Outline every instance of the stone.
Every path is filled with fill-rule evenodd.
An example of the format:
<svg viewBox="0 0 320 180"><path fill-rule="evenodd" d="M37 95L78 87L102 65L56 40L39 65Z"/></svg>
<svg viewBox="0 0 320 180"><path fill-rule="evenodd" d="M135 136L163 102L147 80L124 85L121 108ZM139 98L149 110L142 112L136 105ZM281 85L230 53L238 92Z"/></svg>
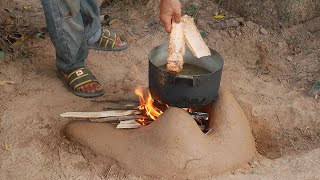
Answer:
<svg viewBox="0 0 320 180"><path fill-rule="evenodd" d="M246 21L246 23L245 23L248 28L253 29L256 25L254 22L250 21Z"/></svg>
<svg viewBox="0 0 320 180"><path fill-rule="evenodd" d="M289 56L287 56L286 59L287 61L292 62L293 61L293 57Z"/></svg>
<svg viewBox="0 0 320 180"><path fill-rule="evenodd" d="M260 28L259 33L263 35L267 35L268 33L268 31L264 28Z"/></svg>

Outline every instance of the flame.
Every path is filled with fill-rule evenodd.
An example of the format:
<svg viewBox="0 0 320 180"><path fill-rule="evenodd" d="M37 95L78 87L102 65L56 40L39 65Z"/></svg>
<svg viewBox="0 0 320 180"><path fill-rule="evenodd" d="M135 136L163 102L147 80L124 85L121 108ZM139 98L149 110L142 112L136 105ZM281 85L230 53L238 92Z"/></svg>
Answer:
<svg viewBox="0 0 320 180"><path fill-rule="evenodd" d="M144 89L139 87L135 90L135 94L139 97L140 105L138 108L140 110L144 110L147 116L154 120L158 117L163 113L161 110L154 106L154 100L151 95L149 91L149 90ZM142 125L144 124L144 120L139 120L139 121Z"/></svg>

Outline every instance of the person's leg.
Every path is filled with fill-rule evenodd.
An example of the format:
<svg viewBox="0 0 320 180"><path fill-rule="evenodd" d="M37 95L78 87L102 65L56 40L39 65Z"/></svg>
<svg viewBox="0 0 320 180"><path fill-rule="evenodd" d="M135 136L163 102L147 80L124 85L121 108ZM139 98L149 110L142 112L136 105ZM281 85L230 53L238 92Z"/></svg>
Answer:
<svg viewBox="0 0 320 180"><path fill-rule="evenodd" d="M57 68L67 74L78 68L84 67L85 61L87 57L88 53L88 49L86 40L84 35L85 33L84 25L81 12L80 11L80 0L41 0L44 10L48 29L51 40L56 50L56 62Z"/></svg>
<svg viewBox="0 0 320 180"><path fill-rule="evenodd" d="M56 50L56 65L58 69L63 72L65 77L70 73L77 69L81 68L85 66L85 61L88 55L88 49L87 40L85 36L85 28L83 19L81 11L81 0L41 0L45 14L46 21L50 37L53 44ZM85 92L93 92L102 90L101 86L96 82L91 82L83 85L76 89Z"/></svg>
<svg viewBox="0 0 320 180"><path fill-rule="evenodd" d="M81 12L83 19L85 31L85 36L87 40L87 43L90 45L97 43L100 39L102 35L102 29L100 21L100 12L98 2L95 0L81 0ZM115 39L115 46L119 46L118 47L113 49L116 50L117 48L121 50L125 50L127 46L125 42L121 40L119 36ZM106 48L102 48L99 50L109 50ZM123 47L124 48L119 48L119 47Z"/></svg>
<svg viewBox="0 0 320 180"><path fill-rule="evenodd" d="M93 43L98 41L101 35L101 31L100 14L99 6L97 1L95 0L81 0L81 13L83 18L84 26L85 37L88 43L88 44Z"/></svg>

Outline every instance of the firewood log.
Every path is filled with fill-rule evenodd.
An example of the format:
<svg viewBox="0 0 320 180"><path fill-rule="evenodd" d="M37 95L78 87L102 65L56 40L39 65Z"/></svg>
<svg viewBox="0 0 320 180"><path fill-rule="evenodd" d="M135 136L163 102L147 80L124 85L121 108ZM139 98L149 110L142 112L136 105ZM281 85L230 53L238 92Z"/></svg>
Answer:
<svg viewBox="0 0 320 180"><path fill-rule="evenodd" d="M193 54L195 56L198 58L205 56L210 56L211 54L210 50L209 49L203 39L194 22L193 18L187 15L184 15L182 18L184 35L186 43Z"/></svg>
<svg viewBox="0 0 320 180"><path fill-rule="evenodd" d="M182 70L183 66L183 57L185 53L185 41L183 33L183 25L182 23L176 24L178 23L173 22L171 31L169 44L168 55L168 59L167 69L170 71L178 73Z"/></svg>
<svg viewBox="0 0 320 180"><path fill-rule="evenodd" d="M185 53L185 45L186 43L194 56L198 58L211 55L210 49L207 46L202 38L200 33L197 28L194 22L193 18L187 15L185 15L181 18L181 22L178 24L174 22L172 23L172 27L170 35L169 45L168 52L168 59L167 70L178 73L183 69L183 57Z"/></svg>
<svg viewBox="0 0 320 180"><path fill-rule="evenodd" d="M119 129L135 129L141 127L142 125L134 120L128 120L126 121L122 121L118 124L116 128Z"/></svg>

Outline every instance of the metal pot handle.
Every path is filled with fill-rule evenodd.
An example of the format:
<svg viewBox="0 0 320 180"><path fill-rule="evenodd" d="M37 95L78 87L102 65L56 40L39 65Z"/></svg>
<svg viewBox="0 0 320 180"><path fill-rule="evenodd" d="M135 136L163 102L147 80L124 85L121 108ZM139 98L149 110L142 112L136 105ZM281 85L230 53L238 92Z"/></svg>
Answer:
<svg viewBox="0 0 320 180"><path fill-rule="evenodd" d="M199 79L196 77L188 75L184 75L178 74L180 75L176 75L174 79L174 80L179 79L188 79L193 81L193 87L196 87L200 85L200 79ZM175 81L174 82L175 84Z"/></svg>

